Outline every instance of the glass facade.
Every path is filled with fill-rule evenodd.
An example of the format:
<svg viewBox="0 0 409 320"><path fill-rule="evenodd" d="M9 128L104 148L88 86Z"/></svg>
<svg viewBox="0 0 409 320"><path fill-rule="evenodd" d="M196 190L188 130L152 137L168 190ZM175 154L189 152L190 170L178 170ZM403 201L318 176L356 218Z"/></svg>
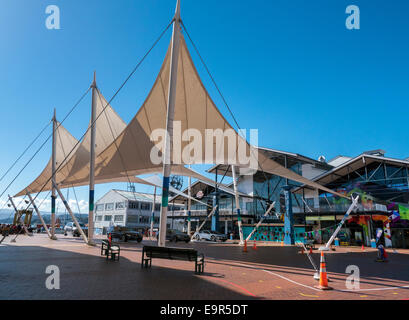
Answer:
<svg viewBox="0 0 409 320"><path fill-rule="evenodd" d="M343 234L344 242L353 245L371 245L371 239L376 238L376 230L382 229L382 239L375 239L388 246L409 248L409 241L405 237L409 232L409 220L397 218L390 221L387 219L394 213L399 216L399 211L409 207L409 184L408 165L398 161L388 161L377 158L367 157L366 162L361 156L347 166L340 166L328 173L324 171L316 181L330 189L347 196L360 195L358 207L347 222ZM344 198L337 197L332 194L303 187L293 181L286 182L284 178L268 175L258 172L254 177L254 196L277 202L275 208L277 212L285 213L284 198L282 189L287 183L294 186L292 196L292 207L294 215L295 225L304 225L305 232L315 231L312 238L321 243L326 242L345 213L351 205L351 201ZM254 214L257 220L266 210L264 200L255 200L247 205L249 212ZM292 158L292 164L287 168L305 177L303 162L293 163L297 160ZM273 218L265 222L276 223L283 223L277 219Z"/></svg>

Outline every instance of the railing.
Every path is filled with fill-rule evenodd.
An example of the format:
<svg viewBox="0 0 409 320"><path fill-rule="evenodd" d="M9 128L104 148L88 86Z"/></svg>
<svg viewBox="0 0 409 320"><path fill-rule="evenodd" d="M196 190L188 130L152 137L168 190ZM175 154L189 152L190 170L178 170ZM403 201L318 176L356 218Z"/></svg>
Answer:
<svg viewBox="0 0 409 320"><path fill-rule="evenodd" d="M346 212L351 204L337 204L327 205L329 204L324 205L320 204L319 207L305 206L293 206L293 213L323 213L330 212L339 213ZM361 213L370 212L388 212L386 205L378 204L366 205L358 204L357 212L363 212Z"/></svg>
<svg viewBox="0 0 409 320"><path fill-rule="evenodd" d="M168 211L167 216L170 217L187 217L187 211L183 210L179 210L181 211ZM191 210L191 215L194 216L201 216L206 217L208 214L207 210ZM219 209L219 215L227 216L236 216L236 212L232 213L231 209ZM241 215L246 215L248 214L247 210L241 210Z"/></svg>

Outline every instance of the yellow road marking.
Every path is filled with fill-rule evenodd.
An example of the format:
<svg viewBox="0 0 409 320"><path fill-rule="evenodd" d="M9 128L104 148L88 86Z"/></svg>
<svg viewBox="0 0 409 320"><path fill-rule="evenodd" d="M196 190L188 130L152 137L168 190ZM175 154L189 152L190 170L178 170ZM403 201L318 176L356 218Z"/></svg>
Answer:
<svg viewBox="0 0 409 320"><path fill-rule="evenodd" d="M246 275L246 273L242 273L242 275Z"/></svg>
<svg viewBox="0 0 409 320"><path fill-rule="evenodd" d="M264 280L259 280L260 283L264 282L262 281Z"/></svg>
<svg viewBox="0 0 409 320"><path fill-rule="evenodd" d="M399 293L394 292L391 294L397 295Z"/></svg>
<svg viewBox="0 0 409 320"><path fill-rule="evenodd" d="M319 296L314 295L310 295L301 293L299 294L306 297L314 297L318 298Z"/></svg>
<svg viewBox="0 0 409 320"><path fill-rule="evenodd" d="M281 287L280 286L276 286L276 288L281 289Z"/></svg>
<svg viewBox="0 0 409 320"><path fill-rule="evenodd" d="M366 295L362 295L359 297L369 297Z"/></svg>

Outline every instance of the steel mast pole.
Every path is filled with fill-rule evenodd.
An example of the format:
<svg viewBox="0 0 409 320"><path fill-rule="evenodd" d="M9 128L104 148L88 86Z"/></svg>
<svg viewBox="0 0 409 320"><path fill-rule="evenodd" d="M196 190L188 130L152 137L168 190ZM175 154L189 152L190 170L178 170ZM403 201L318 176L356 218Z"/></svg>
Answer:
<svg viewBox="0 0 409 320"><path fill-rule="evenodd" d="M173 142L173 126L174 114L176 99L176 94L177 76L180 41L180 0L177 0L176 9L174 19L172 40L171 59L171 66L169 84L169 88L167 106L167 110L166 135L164 143L163 166L163 174L162 197L160 216L160 222L158 246L163 247L165 246L166 237L167 219L169 188L169 179L171 172L171 163L170 159Z"/></svg>
<svg viewBox="0 0 409 320"><path fill-rule="evenodd" d="M235 167L233 164L231 167L232 170L233 182L235 197L235 203L236 207L238 224L240 241L239 244L242 245L244 244L242 225L241 217L240 213L239 194L238 196L237 183Z"/></svg>
<svg viewBox="0 0 409 320"><path fill-rule="evenodd" d="M187 214L188 216L187 233L190 237L191 229L191 177L189 174L188 181L189 184L188 189L188 206L187 210L188 210ZM190 169L190 164L189 167Z"/></svg>
<svg viewBox="0 0 409 320"><path fill-rule="evenodd" d="M150 230L150 236L152 239L153 235L154 219L155 208L156 202L156 194L157 188L155 185L154 189L154 193L152 209L151 221Z"/></svg>
<svg viewBox="0 0 409 320"><path fill-rule="evenodd" d="M53 121L52 145L52 185L51 206L51 237L52 241L57 239L55 235L55 223L56 201L56 193L55 188L56 182L55 178L56 168L56 131L57 127L56 114L56 110L54 107L54 112L52 121Z"/></svg>
<svg viewBox="0 0 409 320"><path fill-rule="evenodd" d="M92 93L91 120L91 126L90 149L90 171L89 194L89 205L88 228L88 241L87 239L89 245L94 245L93 241L94 225L94 199L95 177L95 147L96 125L96 111L97 95L96 88L97 90L96 81L96 74L94 71L94 77L92 85L91 83Z"/></svg>

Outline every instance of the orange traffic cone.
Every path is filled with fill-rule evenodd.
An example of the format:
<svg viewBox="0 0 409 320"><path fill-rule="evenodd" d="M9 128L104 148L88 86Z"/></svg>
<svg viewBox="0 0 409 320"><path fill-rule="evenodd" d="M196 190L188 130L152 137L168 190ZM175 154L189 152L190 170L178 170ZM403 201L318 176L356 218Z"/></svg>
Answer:
<svg viewBox="0 0 409 320"><path fill-rule="evenodd" d="M361 246L362 251L365 251L364 244L362 244L362 248Z"/></svg>
<svg viewBox="0 0 409 320"><path fill-rule="evenodd" d="M245 240L244 243L243 252L247 252L247 240Z"/></svg>
<svg viewBox="0 0 409 320"><path fill-rule="evenodd" d="M326 265L324 253L325 252L321 251L320 270L320 274L319 285L314 287L321 289L322 290L332 290L332 288L328 286L328 282L326 269Z"/></svg>
<svg viewBox="0 0 409 320"><path fill-rule="evenodd" d="M313 253L312 248L312 246L310 246L309 254L312 254Z"/></svg>
<svg viewBox="0 0 409 320"><path fill-rule="evenodd" d="M257 250L256 241L256 239L255 241L254 239L253 250Z"/></svg>

